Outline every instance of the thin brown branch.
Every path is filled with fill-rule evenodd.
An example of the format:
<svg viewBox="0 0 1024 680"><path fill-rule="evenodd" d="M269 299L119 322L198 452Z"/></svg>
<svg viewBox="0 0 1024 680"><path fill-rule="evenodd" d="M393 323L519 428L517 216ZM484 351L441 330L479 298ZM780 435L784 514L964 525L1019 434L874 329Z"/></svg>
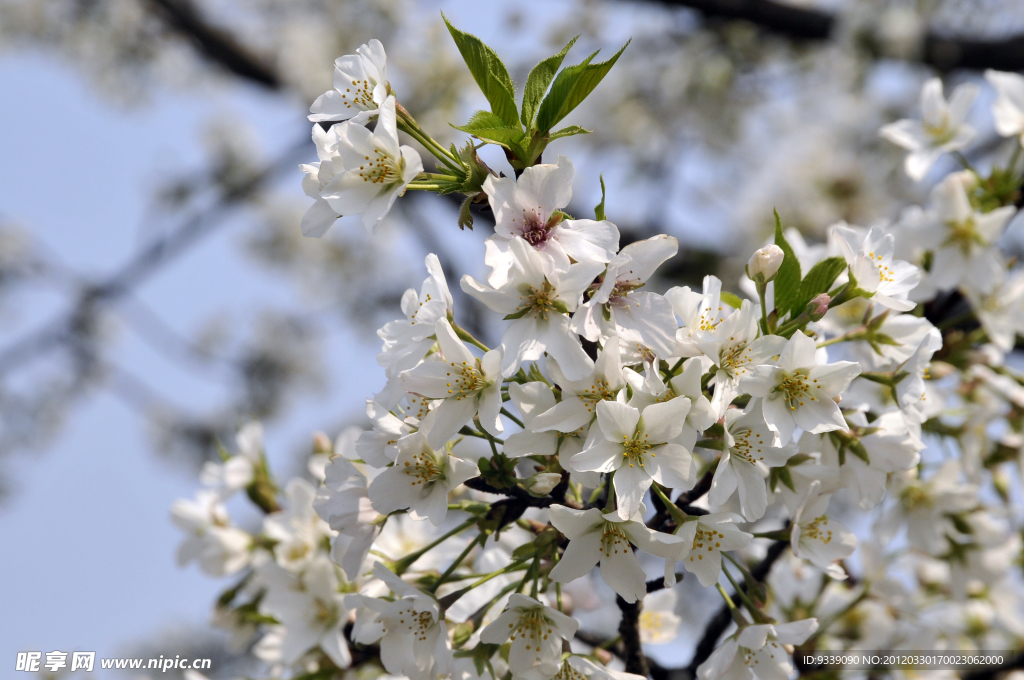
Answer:
<svg viewBox="0 0 1024 680"><path fill-rule="evenodd" d="M207 23L192 3L187 0L150 0L171 29L183 37L191 41L199 52L210 61L219 65L235 75L273 90L281 90L284 84L278 73L260 57L244 46L230 33Z"/></svg>

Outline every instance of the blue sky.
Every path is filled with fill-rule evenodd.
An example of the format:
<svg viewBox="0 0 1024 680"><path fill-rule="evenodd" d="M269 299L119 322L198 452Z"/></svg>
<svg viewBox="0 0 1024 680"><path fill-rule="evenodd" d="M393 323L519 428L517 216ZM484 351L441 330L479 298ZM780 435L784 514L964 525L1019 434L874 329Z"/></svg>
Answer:
<svg viewBox="0 0 1024 680"><path fill-rule="evenodd" d="M5 460L15 489L0 512L0 574L4 575L5 616L0 619L0 664L13 663L17 651L96 651L99 656L114 656L128 646L179 625L205 626L219 583L191 568L178 570L173 560L180 533L169 523L169 507L176 498L191 495L198 484L186 468L153 455L144 418L108 393L99 391L82 399L52 447ZM260 137L285 146L309 130L294 105L241 86L202 96L157 93L152 104L128 111L108 103L68 66L42 56L21 53L0 59L0 118L8 132L0 138L0 181L4 187L0 215L25 229L69 268L87 277L102 277L140 246L148 195L161 177L202 165L201 131L211 116L221 113L237 114L257 126ZM306 304L291 287L245 262L237 245L249 223L241 215L137 290L139 298L187 336L211 315L224 314L240 321L266 305ZM223 400L223 385L169 363L120 325L115 330L119 363L146 377L172 404L200 409ZM284 466L298 441L358 410L363 394L351 388L325 404L312 399L300 403L286 422L268 432L271 456ZM36 288L16 295L0 311L4 345L62 310L62 297ZM364 359L349 384L376 386L372 346L338 329L329 340L352 348ZM300 198L297 174L290 192ZM60 101L60 110L40 103Z"/></svg>

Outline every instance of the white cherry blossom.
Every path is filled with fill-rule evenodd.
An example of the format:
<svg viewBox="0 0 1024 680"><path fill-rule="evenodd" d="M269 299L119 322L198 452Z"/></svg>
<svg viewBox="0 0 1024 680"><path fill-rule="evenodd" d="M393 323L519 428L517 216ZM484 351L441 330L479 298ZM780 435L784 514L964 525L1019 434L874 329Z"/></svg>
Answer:
<svg viewBox="0 0 1024 680"><path fill-rule="evenodd" d="M321 542L332 537L334 533L326 522L319 516L314 508L316 490L303 478L294 478L288 482L285 491L286 506L284 510L270 514L264 519L264 534L278 542L274 547L275 557L279 565L288 570L297 573L303 570L317 554L317 549Z"/></svg>
<svg viewBox="0 0 1024 680"><path fill-rule="evenodd" d="M672 488L684 490L694 486L696 472L690 451L671 441L681 434L690 403L686 397L677 397L667 402L652 404L641 410L617 402L602 401L597 404L597 419L600 432L587 447L570 460L570 466L577 471L615 472L614 485L618 516L624 520L631 518L638 510L645 494L653 482Z"/></svg>
<svg viewBox="0 0 1024 680"><path fill-rule="evenodd" d="M604 513L596 508L577 510L558 505L552 506L550 512L550 522L569 539L569 544L560 560L550 572L551 580L567 583L587 575L599 562L602 580L627 602L635 602L646 594L646 575L631 546L658 557L671 558L678 554L683 538L654 531L644 525L644 507L642 503L637 512L625 521L615 512Z"/></svg>
<svg viewBox="0 0 1024 680"><path fill-rule="evenodd" d="M252 538L248 533L230 525L230 521L220 494L211 490L199 490L194 500L181 499L172 504L171 519L186 535L176 554L178 566L184 566L193 561L198 561L202 570L212 576L221 576L235 573L249 564L251 557Z"/></svg>
<svg viewBox="0 0 1024 680"><path fill-rule="evenodd" d="M256 468L261 464L263 453L263 426L258 422L253 421L245 424L236 435L236 445L239 452L220 463L209 461L203 465L199 481L205 486L215 488L226 498L249 485L253 480Z"/></svg>
<svg viewBox="0 0 1024 680"><path fill-rule="evenodd" d="M386 70L386 54L380 40L373 39L357 48L355 55L345 55L335 60L333 89L319 96L310 107L309 120L313 122L351 120L353 124L365 124L378 110L388 96L388 86Z"/></svg>
<svg viewBox="0 0 1024 680"><path fill-rule="evenodd" d="M377 123L373 132L358 124L350 121L335 125L325 133L319 125L313 127L313 137L320 162L299 166L308 174L303 182L303 189L309 197L316 199L303 218L301 227L304 235L317 238L322 237L338 218L345 215L362 215L363 226L373 234L396 199L405 191L406 187L423 169L421 158L416 150L408 146L400 146L397 133L394 97L389 96L380 107Z"/></svg>
<svg viewBox="0 0 1024 680"><path fill-rule="evenodd" d="M627 245L609 263L599 286L593 291L589 300L580 306L573 318L573 327L576 332L592 341L615 333L622 341L643 343L664 358L674 355L676 323L671 304L662 295L640 290L663 262L675 256L678 250L678 241L673 237L661 235Z"/></svg>
<svg viewBox="0 0 1024 680"><path fill-rule="evenodd" d="M827 364L819 364L816 357L816 343L800 331L796 331L783 349L776 365L765 364L757 366L740 381L740 388L753 396L762 398L762 407L767 424L777 435L779 445L785 445L791 440L795 427L814 433L846 429L846 423L834 398L840 395L860 372L860 366L854 362L844 361Z"/></svg>
<svg viewBox="0 0 1024 680"><path fill-rule="evenodd" d="M976 84L965 83L957 87L953 92L948 103L943 96L941 79L932 77L923 87L920 100L921 121L904 119L883 127L880 131L881 137L911 152L906 158L904 166L908 176L915 181L921 180L942 154L964 148L975 137L975 129L965 122L979 90Z"/></svg>
<svg viewBox="0 0 1024 680"><path fill-rule="evenodd" d="M446 318L442 318L435 324L436 336L439 352L401 375L407 390L422 397L442 400L421 424L420 430L427 438L428 443L435 448L442 446L477 414L484 430L497 437L505 432L499 414L502 407L501 391L502 379L500 370L501 354L499 350L487 351L482 358L477 358L457 335Z"/></svg>
<svg viewBox="0 0 1024 680"><path fill-rule="evenodd" d="M611 336L599 352L592 372L587 376L577 380L570 380L563 374L557 361L549 361L549 369L555 383L561 388L561 400L551 408L536 416L535 425L538 431L572 432L588 425L596 416L596 408L598 403L604 400L615 400L619 392L626 386L621 362L618 336Z"/></svg>
<svg viewBox="0 0 1024 680"><path fill-rule="evenodd" d="M718 582L722 571L721 553L745 547L751 542L751 535L738 529L733 522L742 518L731 513L713 513L690 519L677 528L675 535L683 539L680 545L681 550L676 558L667 560L665 567L665 585L674 585L676 561L681 561L685 569L696 576L703 587L711 586Z"/></svg>
<svg viewBox="0 0 1024 680"><path fill-rule="evenodd" d="M893 259L894 249L894 236L875 226L863 238L854 230L846 226L838 225L833 228L833 232L859 288L872 294L871 299L881 305L899 311L910 311L916 304L906 299L909 292L920 282L921 270L907 261Z"/></svg>
<svg viewBox="0 0 1024 680"><path fill-rule="evenodd" d="M1003 72L990 69L985 71L985 79L996 89L997 97L992 106L992 111L996 132L1005 137L1019 136L1024 145L1024 77L1017 73Z"/></svg>
<svg viewBox="0 0 1024 680"><path fill-rule="evenodd" d="M541 667L536 671L547 677L553 676L558 670L561 659L562 639L572 640L579 625L575 620L533 598L515 592L509 597L507 609L481 631L480 641L490 644L502 644L511 639L511 646L508 658L509 668L514 678L518 679L526 672L535 667Z"/></svg>
<svg viewBox="0 0 1024 680"><path fill-rule="evenodd" d="M766 364L786 346L786 339L776 335L757 336L759 308L749 301L744 300L739 310L726 318L709 331L698 331L693 337L694 343L718 368L713 380L715 388L711 404L715 414L721 417L731 403L741 392L741 379L749 375L755 366Z"/></svg>
<svg viewBox="0 0 1024 680"><path fill-rule="evenodd" d="M365 596L359 597L360 603L375 615L362 621L356 641L362 644L379 644L381 661L388 673L407 676L411 680L428 680L449 674L454 660L446 623L437 600L408 584L379 562L374 565L373 574L383 581L397 598L391 600Z"/></svg>
<svg viewBox="0 0 1024 680"><path fill-rule="evenodd" d="M674 441L691 450L700 434L714 423L718 419L710 400L705 396L701 387L701 382L705 361L709 364L708 360L694 357L685 361L681 373L672 377L667 384L663 381L659 371L649 366L645 366L645 375L641 376L631 369L623 369L623 373L632 390L632 396L627 404L640 410L653 403L665 402L680 396L689 398L690 406L682 432Z"/></svg>
<svg viewBox="0 0 1024 680"><path fill-rule="evenodd" d="M510 457L518 458L529 455L554 455L558 448L558 432L541 429L538 425L539 415L547 412L556 406L555 397L550 386L540 381L533 381L524 384L516 383L509 384L508 391L510 399L518 410L525 426L521 432L514 433L506 437L503 452Z"/></svg>
<svg viewBox="0 0 1024 680"><path fill-rule="evenodd" d="M343 632L352 603L340 590L335 566L324 554L310 563L301 576L300 583L290 587L284 584L269 588L260 603L261 609L275 617L283 626L282 636L279 641L280 647L276 651L283 663L292 664L317 645L338 667L345 668L351 664L351 654Z"/></svg>
<svg viewBox="0 0 1024 680"><path fill-rule="evenodd" d="M899 409L882 414L869 424L863 413L853 413L847 419L863 433L859 438L859 446L851 447L840 440L838 444L826 434L821 439L822 461L837 470L843 487L849 490L858 501L861 509L869 509L877 505L885 495L888 473L911 469L920 461L919 453L925 446L912 431L905 415Z"/></svg>
<svg viewBox="0 0 1024 680"><path fill-rule="evenodd" d="M431 253L426 256L425 263L429 275L422 284L419 292L412 288L406 290L401 299L402 318L390 321L376 332L383 341L382 350L377 355L377 363L384 368L389 384L375 399L389 408L398 403L404 394L399 377L400 373L414 367L427 353L433 345L437 322L453 313L453 300L437 255Z"/></svg>
<svg viewBox="0 0 1024 680"><path fill-rule="evenodd" d="M793 515L790 532L791 546L794 556L806 559L829 575L833 579L842 580L847 578L846 572L837 562L850 556L855 550L857 542L856 536L843 524L828 517L827 512L830 495L820 493L821 484L816 479L808 488L800 504Z"/></svg>
<svg viewBox="0 0 1024 680"><path fill-rule="evenodd" d="M479 473L476 466L450 454L445 447L435 451L428 443L425 435L414 433L398 441L398 453L394 465L381 472L369 485L368 494L374 509L381 514L389 514L401 509L409 509L409 514L415 519L429 519L435 526L440 524L447 514L448 498L451 490Z"/></svg>
<svg viewBox="0 0 1024 680"><path fill-rule="evenodd" d="M372 506L368 496L367 479L354 464L340 455L334 455L326 467L324 483L318 490L313 506L319 515L337 534L332 540L332 559L342 567L348 580L354 581L359 574L369 551L379 531L377 521L381 516Z"/></svg>
<svg viewBox="0 0 1024 680"><path fill-rule="evenodd" d="M993 288L1005 268L998 252L992 247L998 240L1004 227L1017 210L1012 206L1001 207L986 213L977 212L970 202L965 184L975 182L973 176L957 174L949 176L934 187L931 194L932 210L929 225L919 231L920 247L934 251L928 278L941 290L966 285L982 293L987 292Z"/></svg>
<svg viewBox="0 0 1024 680"><path fill-rule="evenodd" d="M493 310L506 315L511 321L502 338L502 374L507 377L513 374L523 362L537 360L546 352L556 359L565 375L571 379L581 379L592 370L593 362L583 350L578 338L570 331L570 314L575 310L583 292L603 267L601 263L583 262L570 265L567 271L554 270L544 256L526 243L521 237L510 242L514 260L506 282L498 287L480 283L468 275L462 278L462 289Z"/></svg>
<svg viewBox="0 0 1024 680"><path fill-rule="evenodd" d="M615 225L607 221L567 219L560 211L569 204L572 194L573 165L565 156L559 156L556 164L539 164L525 169L517 179L489 175L485 180L483 186L495 217L494 257L501 257L506 263L505 268L511 265L513 257L509 249L510 241L518 236L549 258L556 269L564 270L569 267L570 260L608 263L618 250L619 234Z"/></svg>
<svg viewBox="0 0 1024 680"><path fill-rule="evenodd" d="M546 676L546 668L538 666L520 675L523 680L643 680L645 676L619 671L607 666L602 666L583 656L571 655L564 660L557 673L552 677Z"/></svg>
<svg viewBox="0 0 1024 680"><path fill-rule="evenodd" d="M817 619L812 618L786 623L762 624L745 626L724 641L697 670L698 680L750 680L754 678L761 680L784 680L794 674L794 667L790 660L790 653L785 646L802 644L818 629Z"/></svg>
<svg viewBox="0 0 1024 680"><path fill-rule="evenodd" d="M675 315L680 319L680 326L676 333L676 349L672 355L690 357L699 356L702 352L695 342L697 332L712 333L721 321L731 313L731 309L721 302L721 280L714 276L704 276L702 293L691 290L688 286L671 288L665 293L665 297L671 304Z"/></svg>
<svg viewBox="0 0 1024 680"><path fill-rule="evenodd" d="M708 497L710 503L717 506L723 505L734 493L738 493L742 515L749 521L760 519L764 514L767 507L767 493L765 481L769 473L769 468L783 465L794 453L792 447L773 447L774 435L765 422L759 400L754 399L747 410L730 409L725 416L726 433L724 440L725 446L714 475Z"/></svg>

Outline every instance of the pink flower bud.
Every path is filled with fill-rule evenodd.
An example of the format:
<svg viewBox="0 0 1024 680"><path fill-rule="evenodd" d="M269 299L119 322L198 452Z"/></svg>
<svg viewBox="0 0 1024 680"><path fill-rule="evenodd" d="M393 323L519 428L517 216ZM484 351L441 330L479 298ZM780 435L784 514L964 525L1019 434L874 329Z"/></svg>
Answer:
<svg viewBox="0 0 1024 680"><path fill-rule="evenodd" d="M820 320L828 311L831 300L830 296L826 293L822 293L812 299L808 305L807 310L813 321Z"/></svg>

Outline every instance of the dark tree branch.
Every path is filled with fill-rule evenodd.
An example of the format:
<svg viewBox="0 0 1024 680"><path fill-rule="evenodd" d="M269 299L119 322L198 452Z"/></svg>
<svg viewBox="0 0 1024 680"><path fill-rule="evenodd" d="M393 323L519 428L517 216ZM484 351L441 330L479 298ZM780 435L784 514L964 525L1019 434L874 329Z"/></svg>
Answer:
<svg viewBox="0 0 1024 680"><path fill-rule="evenodd" d="M928 34L924 40L923 61L941 72L947 72L957 69L973 69L977 70L992 69L1007 71L1019 71L1024 69L1024 36L1012 36L999 40L987 41Z"/></svg>
<svg viewBox="0 0 1024 680"><path fill-rule="evenodd" d="M237 76L273 90L281 90L284 84L278 73L260 57L254 54L240 43L228 32L210 25L199 14L196 8L187 0L150 0L170 28L193 43L198 51L210 61L219 65Z"/></svg>
<svg viewBox="0 0 1024 680"><path fill-rule="evenodd" d="M836 19L832 14L809 8L796 6L768 0L657 0L663 5L695 9L706 16L735 20L745 20L781 35L798 40L825 40L830 37Z"/></svg>
<svg viewBox="0 0 1024 680"><path fill-rule="evenodd" d="M746 21L779 35L798 41L822 41L830 39L838 22L836 15L811 8L794 6L771 0L653 0L661 5L694 9L708 17ZM960 69L983 70L989 68L1008 71L1024 70L1024 36L1019 35L993 40L975 39L929 33L924 36L919 59L942 73Z"/></svg>
<svg viewBox="0 0 1024 680"><path fill-rule="evenodd" d="M620 596L616 596L616 602L622 614L619 627L619 632L623 647L623 658L626 672L633 673L647 677L649 673L649 668L646 657L643 653L640 637L640 629L639 618L642 607L642 600L638 600L632 603L628 603Z"/></svg>

